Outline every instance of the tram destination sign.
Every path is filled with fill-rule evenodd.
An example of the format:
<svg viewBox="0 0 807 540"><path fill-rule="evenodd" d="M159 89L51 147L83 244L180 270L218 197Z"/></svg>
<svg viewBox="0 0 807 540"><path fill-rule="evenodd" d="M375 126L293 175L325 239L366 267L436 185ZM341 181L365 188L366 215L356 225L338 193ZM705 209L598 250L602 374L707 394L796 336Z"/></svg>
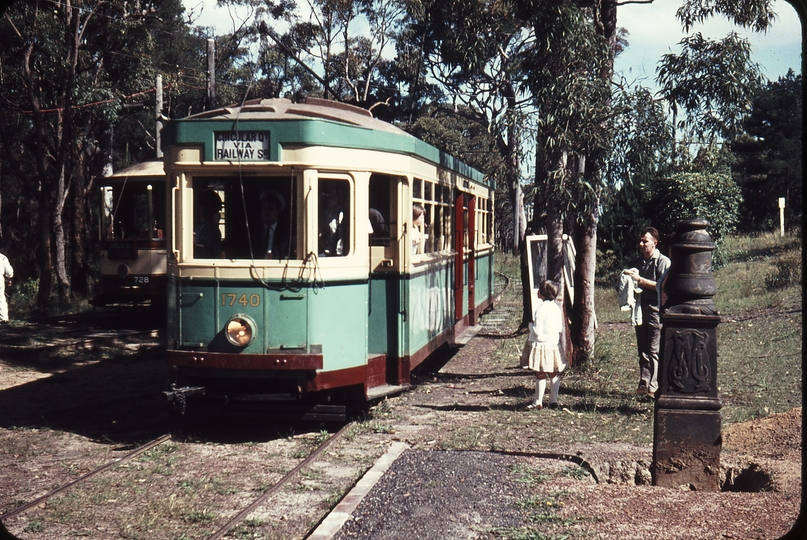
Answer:
<svg viewBox="0 0 807 540"><path fill-rule="evenodd" d="M266 131L219 131L215 133L215 149L214 160L236 161L240 160L253 161L261 161L270 159L270 132Z"/></svg>

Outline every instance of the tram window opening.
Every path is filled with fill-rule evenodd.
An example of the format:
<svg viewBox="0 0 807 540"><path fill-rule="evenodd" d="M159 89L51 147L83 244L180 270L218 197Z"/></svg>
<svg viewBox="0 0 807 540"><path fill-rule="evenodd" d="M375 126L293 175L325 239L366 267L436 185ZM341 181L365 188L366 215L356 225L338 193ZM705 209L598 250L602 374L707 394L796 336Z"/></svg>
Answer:
<svg viewBox="0 0 807 540"><path fill-rule="evenodd" d="M107 240L114 240L129 239L147 241L163 239L165 215L165 195L162 189L149 189L152 184L138 183L132 181L103 188L104 199L103 203L104 219Z"/></svg>
<svg viewBox="0 0 807 540"><path fill-rule="evenodd" d="M391 199L391 187L397 180L387 175L373 174L370 179L369 186L369 246L391 246L391 233L394 229L396 224L392 210Z"/></svg>
<svg viewBox="0 0 807 540"><path fill-rule="evenodd" d="M275 260L296 259L298 254L296 230L297 204L293 177L236 177L194 178L194 258L225 258L233 260L255 260L270 259ZM222 203L216 228L221 237L221 249L211 251L203 245L204 236L196 233L201 223L215 219L214 211L203 208L201 197L206 192L216 192ZM206 219L205 212L212 216Z"/></svg>
<svg viewBox="0 0 807 540"><path fill-rule="evenodd" d="M424 211L422 225L415 222L415 215L413 211L413 229L412 233L413 249L413 255L424 253L432 253L453 250L451 242L453 213L451 210L450 187L426 180L414 179L413 183L413 205L420 205ZM416 196L417 191L414 186L423 185L424 199ZM416 241L422 243L422 248L415 247Z"/></svg>
<svg viewBox="0 0 807 540"><path fill-rule="evenodd" d="M318 214L318 250L319 256L329 257L336 256L344 256L350 254L350 184L347 180L327 179L319 179Z"/></svg>

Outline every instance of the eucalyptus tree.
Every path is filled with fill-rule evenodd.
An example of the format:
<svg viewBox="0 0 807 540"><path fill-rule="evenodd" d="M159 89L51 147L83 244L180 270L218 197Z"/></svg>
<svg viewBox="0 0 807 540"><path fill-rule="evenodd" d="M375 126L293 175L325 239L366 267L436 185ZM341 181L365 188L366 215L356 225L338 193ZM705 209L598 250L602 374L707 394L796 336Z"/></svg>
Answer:
<svg viewBox="0 0 807 540"><path fill-rule="evenodd" d="M536 147L536 188L543 191L547 217L545 226L549 237L547 274L554 279L560 279L563 264L562 239L564 221L569 224L576 247L574 282L574 301L571 332L574 362L586 362L593 349L595 320L594 311L594 277L596 266L596 238L599 204L604 178L602 172L610 143L608 124L610 109L613 55L617 34L611 11L599 7L568 2L526 2L522 3L524 14L538 39L524 63L528 86L539 114L539 129Z"/></svg>
<svg viewBox="0 0 807 540"><path fill-rule="evenodd" d="M523 202L522 181L525 152L522 145L528 136L530 98L519 90L523 77L521 63L525 49L531 47L535 37L515 14L517 7L512 0L496 0L491 2L456 0L428 0L408 3L409 14L407 35L418 47L411 47L409 55L419 59L414 65L422 65L428 80L434 81L446 97L439 108L442 114L463 116L481 126L491 134L504 164L504 182L512 210L512 243L508 248L518 253L527 228ZM530 321L528 280L524 281L522 327ZM413 105L418 98L410 96Z"/></svg>
<svg viewBox="0 0 807 540"><path fill-rule="evenodd" d="M761 86L763 78L758 64L751 61L751 46L748 39L740 38L737 33L731 32L721 40L710 40L696 33L681 40L682 54L664 54L657 69L657 81L661 87L660 96L668 102L676 128L683 129L687 135L703 141L707 144L720 140L731 140L742 131L742 118L750 111L752 98ZM679 119L680 109L686 114Z"/></svg>
<svg viewBox="0 0 807 540"><path fill-rule="evenodd" d="M86 282L88 196L91 192L93 178L100 175L107 161L110 127L118 121L122 104L130 98L153 90L154 72L150 58L161 39L150 31L151 25L159 24L174 31L182 29L182 9L177 0L131 3L120 1L98 1L54 3L35 0L11 4L0 20L0 29L5 37L0 46L0 73L4 86L0 124L0 142L5 163L4 176L16 179L34 202L31 212L33 238L21 238L20 253L36 253L36 269L39 279L38 306L48 306L55 273L60 301L68 301L73 281L80 292Z"/></svg>
<svg viewBox="0 0 807 540"><path fill-rule="evenodd" d="M264 38L257 67L262 72L257 84L271 89L273 95L293 96L316 95L369 108L391 96L377 85L382 69L391 61L384 56L392 41L403 13L400 1L364 0L308 0L303 6L287 2L284 6L284 13L280 24L267 20L267 15L277 18L278 10L257 10L252 24ZM234 0L234 4L260 4L255 0ZM281 75L274 82L265 80L271 75Z"/></svg>

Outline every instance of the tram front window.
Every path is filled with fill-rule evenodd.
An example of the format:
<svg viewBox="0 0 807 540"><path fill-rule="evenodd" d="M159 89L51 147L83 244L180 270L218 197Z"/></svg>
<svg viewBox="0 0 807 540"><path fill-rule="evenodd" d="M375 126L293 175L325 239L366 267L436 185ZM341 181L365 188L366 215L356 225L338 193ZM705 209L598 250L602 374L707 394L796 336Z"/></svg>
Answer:
<svg viewBox="0 0 807 540"><path fill-rule="evenodd" d="M161 240L163 236L163 227L165 211L163 186L157 184L155 188L150 184L140 184L132 182L109 186L102 189L104 199L103 204L104 220L107 240L137 240L142 241Z"/></svg>
<svg viewBox="0 0 807 540"><path fill-rule="evenodd" d="M194 259L223 258L234 260L255 260L266 259L281 260L298 258L296 227L297 208L294 193L294 179L290 177L204 178L196 177L193 182L194 200Z"/></svg>

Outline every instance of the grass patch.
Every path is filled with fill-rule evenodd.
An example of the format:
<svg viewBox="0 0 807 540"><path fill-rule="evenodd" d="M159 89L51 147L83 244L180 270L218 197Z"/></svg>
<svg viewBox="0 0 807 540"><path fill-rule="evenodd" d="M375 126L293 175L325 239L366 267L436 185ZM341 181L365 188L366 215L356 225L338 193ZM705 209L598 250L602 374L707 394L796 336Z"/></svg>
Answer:
<svg viewBox="0 0 807 540"><path fill-rule="evenodd" d="M530 486L539 485L548 481L551 477L551 476L534 467L524 464L518 464L511 467L511 472L517 482Z"/></svg>
<svg viewBox="0 0 807 540"><path fill-rule="evenodd" d="M385 423L370 419L355 424L348 430L351 438L359 435L371 433L380 434L391 434L396 432L393 427Z"/></svg>
<svg viewBox="0 0 807 540"><path fill-rule="evenodd" d="M183 519L186 523L193 524L209 524L215 521L216 517L216 514L208 510L198 510L196 511L192 511L186 514Z"/></svg>
<svg viewBox="0 0 807 540"><path fill-rule="evenodd" d="M515 507L526 514L526 518L529 525L521 527L495 528L491 532L498 537L510 540L565 540L576 536L570 528L578 524L595 520L597 518L560 516L558 512L565 504L563 500L569 497L569 493L565 491L561 491L548 494L535 495L516 502Z"/></svg>
<svg viewBox="0 0 807 540"><path fill-rule="evenodd" d="M564 468L558 473L562 476L572 478L576 480L581 480L590 476L589 471L579 466L569 466Z"/></svg>
<svg viewBox="0 0 807 540"><path fill-rule="evenodd" d="M461 426L451 430L444 438L439 441L439 445L442 450L471 450L483 448L481 444L483 436L486 431L482 426Z"/></svg>
<svg viewBox="0 0 807 540"><path fill-rule="evenodd" d="M746 421L791 410L802 405L802 298L801 269L802 251L800 238L764 235L752 237L729 237L724 245L727 264L712 272L718 288L714 301L723 318L718 328L718 394L723 406L721 413L724 425ZM593 441L648 445L653 441L653 402L645 398L637 399L638 366L635 332L629 321L629 313L619 310L615 283L595 288L595 306L598 324L592 359L587 365L571 367L562 379L559 402L567 410L544 410L539 414L526 416L520 411L491 411L484 420L502 426L512 423L511 431L528 428L545 433L558 443ZM510 306L510 328L513 332L519 325L521 296L518 258L497 253L497 269L508 274L515 282L504 294L499 305ZM526 335L509 336L504 332L493 355L496 369L504 370L516 367ZM480 447L481 433L480 424L472 428L454 429L445 439L444 446L459 449L472 449ZM508 394L520 401L528 401L532 393L532 380L525 377L520 387L510 389Z"/></svg>
<svg viewBox="0 0 807 540"><path fill-rule="evenodd" d="M257 530L266 525L265 521L259 518L251 518L244 521L236 526L233 530L228 533L228 536L231 536L239 540L244 540L258 538Z"/></svg>

